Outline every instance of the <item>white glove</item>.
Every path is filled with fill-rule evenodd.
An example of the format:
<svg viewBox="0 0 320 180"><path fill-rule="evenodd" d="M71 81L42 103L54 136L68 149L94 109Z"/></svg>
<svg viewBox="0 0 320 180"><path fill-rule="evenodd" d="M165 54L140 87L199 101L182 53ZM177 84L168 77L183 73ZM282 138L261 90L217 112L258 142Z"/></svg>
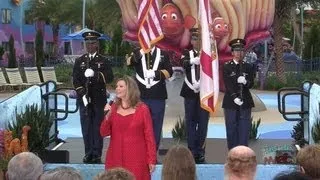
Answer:
<svg viewBox="0 0 320 180"><path fill-rule="evenodd" d="M239 76L237 80L238 83L241 83L245 85L247 82L244 76Z"/></svg>
<svg viewBox="0 0 320 180"><path fill-rule="evenodd" d="M88 68L89 69L86 69L85 73L85 77L89 78L87 77L93 77L94 75L94 71L92 69Z"/></svg>
<svg viewBox="0 0 320 180"><path fill-rule="evenodd" d="M193 84L193 91L196 93L198 93L200 89L200 83L197 82Z"/></svg>
<svg viewBox="0 0 320 180"><path fill-rule="evenodd" d="M243 102L240 98L235 98L234 101L234 103L240 106L244 103Z"/></svg>
<svg viewBox="0 0 320 180"><path fill-rule="evenodd" d="M84 106L86 107L88 105L88 101L86 97L86 96L85 94L82 98Z"/></svg>
<svg viewBox="0 0 320 180"><path fill-rule="evenodd" d="M154 78L155 76L155 71L153 70L147 70L145 75L147 76L144 78Z"/></svg>
<svg viewBox="0 0 320 180"><path fill-rule="evenodd" d="M200 83L197 82L193 84L193 87L195 92L199 92L200 87Z"/></svg>
<svg viewBox="0 0 320 180"><path fill-rule="evenodd" d="M199 65L200 63L200 58L198 57L193 57L195 58L190 58L190 64L192 64Z"/></svg>

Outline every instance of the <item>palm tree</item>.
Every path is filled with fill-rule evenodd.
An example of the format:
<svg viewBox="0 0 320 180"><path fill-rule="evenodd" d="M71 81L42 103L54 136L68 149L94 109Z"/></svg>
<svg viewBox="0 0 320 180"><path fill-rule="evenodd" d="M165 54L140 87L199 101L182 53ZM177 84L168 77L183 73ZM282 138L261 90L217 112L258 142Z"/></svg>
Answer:
<svg viewBox="0 0 320 180"><path fill-rule="evenodd" d="M72 1L68 0L69 1L63 0L30 0L29 5L29 9L28 13L27 18L36 21L41 21L50 22L48 23L52 26L53 40L53 54L57 56L58 48L58 42L60 26L62 24L67 24L79 22L81 21L81 9L77 8L77 1L73 0Z"/></svg>
<svg viewBox="0 0 320 180"><path fill-rule="evenodd" d="M319 3L318 0L276 0L275 10L275 14L273 28L274 43L275 53L276 73L277 77L280 82L286 83L286 77L284 71L284 63L282 59L282 45L283 29L283 25L286 23L284 22L293 21L295 25L295 20L293 14L297 6L299 7L303 4L308 2L315 7L319 7ZM298 34L298 38L300 41L303 46L303 42L301 42L301 37L298 32L295 33ZM295 27L294 30L297 31L298 28Z"/></svg>
<svg viewBox="0 0 320 180"><path fill-rule="evenodd" d="M112 34L119 25L121 25L121 10L116 0L107 0L109 1L103 0L98 0L94 1L96 2L93 7L95 9L92 9L96 12L95 17L95 24L94 22L95 28L102 30L104 33Z"/></svg>

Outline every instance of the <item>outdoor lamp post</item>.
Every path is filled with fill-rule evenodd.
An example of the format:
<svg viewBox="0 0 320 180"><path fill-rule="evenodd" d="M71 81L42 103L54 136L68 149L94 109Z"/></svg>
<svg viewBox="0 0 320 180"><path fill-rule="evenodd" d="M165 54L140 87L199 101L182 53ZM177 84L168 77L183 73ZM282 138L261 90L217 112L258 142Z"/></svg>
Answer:
<svg viewBox="0 0 320 180"><path fill-rule="evenodd" d="M301 39L300 54L300 56L301 60L303 56L304 44L304 11L307 10L307 11L309 10L313 10L313 9L310 4L309 2L308 5L304 4L301 5L299 10L299 8L296 9L296 14L299 14L300 12L301 22Z"/></svg>
<svg viewBox="0 0 320 180"><path fill-rule="evenodd" d="M297 16L300 12L301 24L301 38L300 53L300 58L302 59L303 54L304 40L304 12L305 4L303 4L300 6L300 10L298 7L296 10L296 12Z"/></svg>
<svg viewBox="0 0 320 180"><path fill-rule="evenodd" d="M86 0L83 0L83 7L82 11L83 9L82 14L82 29L86 28L85 27L85 12Z"/></svg>

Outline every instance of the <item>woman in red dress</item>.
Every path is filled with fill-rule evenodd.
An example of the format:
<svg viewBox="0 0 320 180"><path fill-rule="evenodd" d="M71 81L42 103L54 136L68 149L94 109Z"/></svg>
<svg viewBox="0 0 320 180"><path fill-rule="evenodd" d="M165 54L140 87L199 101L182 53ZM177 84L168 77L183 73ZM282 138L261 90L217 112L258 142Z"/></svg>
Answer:
<svg viewBox="0 0 320 180"><path fill-rule="evenodd" d="M100 129L101 137L110 136L110 144L106 155L105 168L108 169L116 167L122 167L132 172L135 176L137 180L150 180L151 178L150 173L154 171L156 162L156 147L153 132L151 116L147 105L140 101L140 92L135 80L130 77L126 76L123 78L118 80L116 86L116 99L114 104L112 105L107 104L104 109L105 111L109 111L102 123Z"/></svg>

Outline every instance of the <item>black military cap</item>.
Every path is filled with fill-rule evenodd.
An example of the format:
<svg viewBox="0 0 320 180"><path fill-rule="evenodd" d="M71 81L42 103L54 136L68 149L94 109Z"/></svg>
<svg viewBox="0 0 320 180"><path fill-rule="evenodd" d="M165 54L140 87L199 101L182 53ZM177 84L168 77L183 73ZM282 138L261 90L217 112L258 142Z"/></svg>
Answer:
<svg viewBox="0 0 320 180"><path fill-rule="evenodd" d="M86 31L88 32L84 32L82 35L82 36L85 40L87 42L96 42L101 35L97 32L95 31Z"/></svg>
<svg viewBox="0 0 320 180"><path fill-rule="evenodd" d="M190 28L191 35L191 39L194 40L198 40L199 38L199 32L198 28L192 28L191 30Z"/></svg>
<svg viewBox="0 0 320 180"><path fill-rule="evenodd" d="M243 51L246 44L246 41L243 39L234 39L229 42L229 46L231 47L232 51Z"/></svg>

